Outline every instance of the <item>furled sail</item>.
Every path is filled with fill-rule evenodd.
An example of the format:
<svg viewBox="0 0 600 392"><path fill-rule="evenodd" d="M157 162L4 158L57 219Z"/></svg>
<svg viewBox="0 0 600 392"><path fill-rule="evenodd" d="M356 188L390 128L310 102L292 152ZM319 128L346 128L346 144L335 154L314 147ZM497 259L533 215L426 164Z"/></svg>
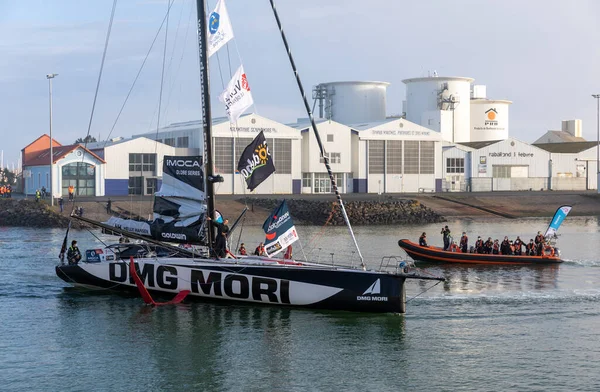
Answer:
<svg viewBox="0 0 600 392"><path fill-rule="evenodd" d="M163 164L163 177L160 190L156 192L153 209L153 221L138 221L113 217L104 223L108 225L163 241L194 244L205 244L203 225L205 224L206 203L205 188L205 182L201 156L165 156Z"/></svg>

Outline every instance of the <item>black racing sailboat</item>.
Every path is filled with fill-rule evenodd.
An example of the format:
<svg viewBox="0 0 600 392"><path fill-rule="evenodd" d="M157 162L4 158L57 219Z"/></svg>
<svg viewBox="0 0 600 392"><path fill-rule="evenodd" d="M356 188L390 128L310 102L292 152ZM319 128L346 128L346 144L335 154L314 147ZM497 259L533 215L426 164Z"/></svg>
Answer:
<svg viewBox="0 0 600 392"><path fill-rule="evenodd" d="M66 282L79 286L126 291L137 291L136 281L152 294L162 294L173 297L180 293L189 291L188 299L236 302L346 311L400 313L406 313L406 280L417 279L440 281L445 279L411 272L398 263L385 270L368 270L359 249L361 267L327 265L310 262L293 262L261 256L250 256L237 259L222 259L207 257L147 257L129 261L121 260L82 261L69 265L61 264L56 267L56 274ZM206 207L200 212L215 211L214 184L221 179L213 174L210 95L209 84L206 5L204 0L197 0L198 35L202 105L201 115L204 146L203 164L200 170L204 180ZM285 38L274 3L270 1L300 89L340 207L347 222L347 216L317 130ZM199 222L204 233L199 235L209 247L213 244L214 235L212 225L201 224L207 219L199 214ZM123 229L123 234L136 238L157 237L139 235ZM99 224L99 226L120 231L118 225ZM349 223L349 230L356 246L357 243ZM163 219L164 223L168 226L169 220ZM130 266L135 262L135 270ZM211 15L212 22L216 15Z"/></svg>

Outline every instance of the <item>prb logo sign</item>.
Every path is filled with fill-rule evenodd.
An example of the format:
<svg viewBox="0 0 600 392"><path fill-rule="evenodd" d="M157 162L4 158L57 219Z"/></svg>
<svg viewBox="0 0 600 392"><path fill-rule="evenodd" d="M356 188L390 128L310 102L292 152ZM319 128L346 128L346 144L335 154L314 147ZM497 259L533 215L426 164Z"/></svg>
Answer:
<svg viewBox="0 0 600 392"><path fill-rule="evenodd" d="M497 117L498 113L496 109L494 108L489 108L485 113L486 117L485 124L487 126L497 126L498 124Z"/></svg>

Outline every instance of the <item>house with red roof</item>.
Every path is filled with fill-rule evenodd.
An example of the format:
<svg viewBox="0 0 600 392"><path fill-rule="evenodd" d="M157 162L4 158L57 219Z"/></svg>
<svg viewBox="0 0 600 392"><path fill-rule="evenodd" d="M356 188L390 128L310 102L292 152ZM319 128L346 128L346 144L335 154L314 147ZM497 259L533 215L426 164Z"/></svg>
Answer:
<svg viewBox="0 0 600 392"><path fill-rule="evenodd" d="M103 196L105 192L104 187L104 167L106 162L92 151L79 144L68 145L64 146L52 138L52 159L50 155L50 137L44 134L21 150L23 170L23 192L28 195L33 195L36 191L45 187L48 193L52 193L54 197L68 196L68 189L71 184L75 187L75 194L81 196ZM51 159L53 164L52 179L52 187L50 183L50 166Z"/></svg>

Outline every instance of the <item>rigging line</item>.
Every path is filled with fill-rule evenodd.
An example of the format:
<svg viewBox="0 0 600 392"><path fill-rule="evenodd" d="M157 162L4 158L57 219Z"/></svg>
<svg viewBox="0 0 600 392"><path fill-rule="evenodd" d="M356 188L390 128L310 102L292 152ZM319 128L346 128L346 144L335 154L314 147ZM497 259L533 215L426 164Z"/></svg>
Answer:
<svg viewBox="0 0 600 392"><path fill-rule="evenodd" d="M229 44L226 44L227 56L228 60L229 72L229 78L231 79L233 75L232 76L231 58L229 50ZM241 60L240 61L241 63Z"/></svg>
<svg viewBox="0 0 600 392"><path fill-rule="evenodd" d="M233 42L234 40L234 47L235 47L239 62L243 65L243 63L239 50L237 43L237 38L236 40L234 36ZM253 100L254 111L258 116L259 112L257 108L256 102ZM231 66L231 61L229 66L230 68L230 74L232 73ZM228 57L229 55L229 49L228 45L230 44L227 44L227 45ZM231 75L230 78L232 77Z"/></svg>
<svg viewBox="0 0 600 392"><path fill-rule="evenodd" d="M171 96L175 87L175 84L180 71L183 59L186 52L186 47L190 28L188 27L192 25L191 21L193 13L193 2L190 2L191 7L189 13L187 26L183 42L183 46L182 52L177 69L175 73L175 78L172 80L168 95L167 102L165 117L168 117Z"/></svg>
<svg viewBox="0 0 600 392"><path fill-rule="evenodd" d="M166 14L150 46L142 63L126 97L112 126L108 136L105 142L104 147L106 147L106 145L119 120L122 113L135 86L139 78L147 60L160 33L165 22L167 18Z"/></svg>
<svg viewBox="0 0 600 392"><path fill-rule="evenodd" d="M167 67L167 74L169 77L169 82L171 82L166 85L174 86L174 80L178 76L175 73L175 77L172 77L171 68L173 64L174 54L177 47L178 40L180 27L184 8L182 3L182 5L180 8L180 13L176 30L174 39L173 40L174 43L171 52L169 63ZM167 114L169 106L171 94L169 92L165 106L163 116L165 118L167 118ZM190 29L186 29L186 36L188 31ZM183 48L185 51L185 40Z"/></svg>
<svg viewBox="0 0 600 392"><path fill-rule="evenodd" d="M169 21L170 9L175 0L167 1L168 5L166 19L164 44L163 51L163 57L161 75L161 79L159 97L159 101L157 119L155 140L157 139L160 127L160 122L162 101L162 97L164 82L164 78L167 46L168 42L168 29ZM155 156L157 151L157 143L155 143L155 152L154 150Z"/></svg>
<svg viewBox="0 0 600 392"><path fill-rule="evenodd" d="M217 52L216 54L217 58L218 68L223 90L225 90L224 81L222 73L221 65L220 60L219 53Z"/></svg>
<svg viewBox="0 0 600 392"><path fill-rule="evenodd" d="M117 2L117 0L114 0L112 8L103 53L99 73L95 92L86 136L84 140L84 148L83 153L81 159L81 163L84 164L85 155L89 139L92 122L96 104L106 56L115 13ZM76 195L79 191L79 175L80 177L79 169L80 165L78 163L76 166L76 193L74 190L72 201L71 211L70 215L72 215L75 209L75 203Z"/></svg>
<svg viewBox="0 0 600 392"><path fill-rule="evenodd" d="M443 282L441 281L439 281L432 286L426 289L409 299L405 302L407 304L414 299L420 296L426 292L432 289L439 284Z"/></svg>
<svg viewBox="0 0 600 392"><path fill-rule="evenodd" d="M291 66L294 72L298 87L302 97L304 105L308 115L310 122L324 161L331 183L339 204L350 235L353 241L361 262L361 267L364 271L366 267L364 260L344 206L344 204L338 189L333 172L329 163L329 159L325 153L325 149L322 142L314 119L307 100L305 92L288 43L284 32L273 0L269 0L284 44L286 49Z"/></svg>

